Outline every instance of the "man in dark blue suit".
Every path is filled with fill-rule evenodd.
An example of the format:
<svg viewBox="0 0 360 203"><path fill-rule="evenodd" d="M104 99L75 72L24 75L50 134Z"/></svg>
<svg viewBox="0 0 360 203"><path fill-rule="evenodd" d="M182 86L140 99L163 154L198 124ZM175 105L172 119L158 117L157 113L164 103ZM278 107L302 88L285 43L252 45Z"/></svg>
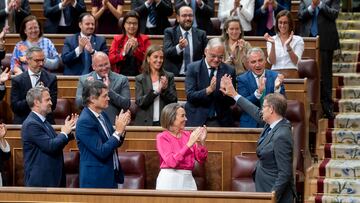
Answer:
<svg viewBox="0 0 360 203"><path fill-rule="evenodd" d="M177 12L176 18L179 24L178 26L173 27L165 29L164 34L164 40L163 40L165 56L166 57L165 64L166 62L165 69L168 71L174 73L175 76L184 76L187 68L188 63L199 60L203 57L204 51L207 41L206 33L202 30L193 27L193 12L190 6L182 6Z"/></svg>
<svg viewBox="0 0 360 203"><path fill-rule="evenodd" d="M274 28L276 15L282 10L289 10L290 12L291 5L291 1L289 0L255 0L255 8L254 21L256 24L256 35L259 36L263 36L267 32L270 36L275 35L275 33Z"/></svg>
<svg viewBox="0 0 360 203"><path fill-rule="evenodd" d="M50 73L43 69L44 62L45 60L45 56L42 49L38 47L32 47L27 51L26 56L28 64L28 70L15 77L11 79L12 84L10 101L11 99L11 107L14 114L13 124L22 124L27 117L31 110L28 105L26 99L26 95L29 89L36 86L41 85L49 88L52 102L52 111L55 110L57 101L57 79L55 75ZM48 121L52 124L55 124L55 122L51 112L46 115Z"/></svg>
<svg viewBox="0 0 360 203"><path fill-rule="evenodd" d="M187 101L185 108L188 120L186 126L200 126L204 125L211 126L216 126L229 127L234 126L230 106L234 105L234 100L230 97L223 95L220 90L223 75L230 75L232 78L235 86L235 80L236 74L234 68L222 62L224 55L224 47L220 38L212 38L208 43L205 49L205 58L190 64L186 73L185 84L185 88L187 97Z"/></svg>
<svg viewBox="0 0 360 203"><path fill-rule="evenodd" d="M238 93L254 104L260 108L263 102L265 95L276 92L280 93L284 95L285 93L285 89L283 83L284 76L277 73L277 72L265 69L266 62L264 54L261 48L253 48L248 51L247 57L248 65L249 70L243 74L242 74L237 77L238 87ZM240 118L240 127L254 128L259 127L263 125L255 121L250 115L243 111Z"/></svg>
<svg viewBox="0 0 360 203"><path fill-rule="evenodd" d="M77 33L72 36L66 37L63 48L62 53L62 60L64 64L64 75L82 75L87 74L93 71L92 66L92 62L91 57L96 51L100 51L104 52L108 55L108 50L105 39L104 37L95 35L94 33L95 29L95 20L94 16L89 13L83 13L79 18L79 26L82 32Z"/></svg>
<svg viewBox="0 0 360 203"><path fill-rule="evenodd" d="M85 107L82 111L76 126L76 136L77 142L80 152L80 188L116 188L124 182L124 175L117 154L117 148L123 144L125 137L125 127L130 121L130 111L122 112L115 118L115 130L113 127L108 117L104 111L108 106L109 98L108 94L109 92L108 87L102 82L98 80L86 81L82 93L82 100Z"/></svg>
<svg viewBox="0 0 360 203"><path fill-rule="evenodd" d="M26 100L32 111L22 125L21 135L23 146L24 168L24 178L25 186L34 187L65 187L66 179L65 180L64 166L63 149L68 142L74 138L71 132L77 121L77 115L75 114L67 117L64 124L61 128L61 133L57 134L50 124L46 119L46 115L51 112L52 103L48 88L41 86L30 89L27 93Z"/></svg>
<svg viewBox="0 0 360 203"><path fill-rule="evenodd" d="M44 33L66 33L70 34L75 33L79 31L79 29L77 25L77 21L81 13L86 12L86 8L84 0L44 0L44 15L46 18L44 25Z"/></svg>

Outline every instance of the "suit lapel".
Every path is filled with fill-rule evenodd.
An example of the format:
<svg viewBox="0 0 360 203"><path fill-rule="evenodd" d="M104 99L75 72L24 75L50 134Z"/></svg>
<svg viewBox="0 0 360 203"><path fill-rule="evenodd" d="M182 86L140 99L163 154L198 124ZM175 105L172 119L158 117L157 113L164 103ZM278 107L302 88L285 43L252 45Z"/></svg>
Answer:
<svg viewBox="0 0 360 203"><path fill-rule="evenodd" d="M95 117L95 116L87 106L86 108L85 108L87 112L93 120L97 125L99 132L99 133L101 136L102 141L104 142L108 140L108 139L105 132L104 131L104 130L98 118Z"/></svg>
<svg viewBox="0 0 360 203"><path fill-rule="evenodd" d="M282 123L284 122L284 119L283 119L278 123L277 123L275 127L272 129L271 130L267 136L266 136L264 140L259 146L265 147L264 146L266 145L270 142L272 137L273 137L274 134Z"/></svg>
<svg viewBox="0 0 360 203"><path fill-rule="evenodd" d="M27 71L23 73L25 74L23 76L25 87L24 89L28 90L32 88L32 85L30 77L28 71Z"/></svg>
<svg viewBox="0 0 360 203"><path fill-rule="evenodd" d="M47 133L48 136L52 138L56 137L56 133L54 129L52 128L51 124L46 121L44 122L41 120L39 116L32 112L30 113L34 120L36 120L42 127Z"/></svg>
<svg viewBox="0 0 360 203"><path fill-rule="evenodd" d="M248 80L250 84L249 83L250 89L251 89L250 94L253 94L253 91L251 91L258 88L256 81L256 79L254 77L252 72L250 70L247 74Z"/></svg>

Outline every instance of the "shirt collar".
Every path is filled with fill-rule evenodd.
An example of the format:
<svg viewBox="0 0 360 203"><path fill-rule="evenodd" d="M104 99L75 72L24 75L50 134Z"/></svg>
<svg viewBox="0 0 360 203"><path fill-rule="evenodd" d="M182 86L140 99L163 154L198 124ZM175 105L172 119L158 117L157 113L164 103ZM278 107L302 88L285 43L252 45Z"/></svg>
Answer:
<svg viewBox="0 0 360 203"><path fill-rule="evenodd" d="M90 108L88 108L95 116L97 119L100 115L100 114L94 111Z"/></svg>
<svg viewBox="0 0 360 203"><path fill-rule="evenodd" d="M272 129L284 118L279 118L281 119L277 120L270 124L270 128Z"/></svg>
<svg viewBox="0 0 360 203"><path fill-rule="evenodd" d="M259 78L253 71L252 73L255 79L258 78ZM265 76L265 70L264 70L261 76L259 77Z"/></svg>
<svg viewBox="0 0 360 203"><path fill-rule="evenodd" d="M34 111L31 111L34 113L40 118L42 122L45 122L46 119L47 118L42 115Z"/></svg>
<svg viewBox="0 0 360 203"><path fill-rule="evenodd" d="M28 71L29 76L33 76L35 73L36 75L36 73L32 72L29 68ZM40 77L41 73L41 69L39 72L40 73L37 73L37 75L39 75Z"/></svg>
<svg viewBox="0 0 360 203"><path fill-rule="evenodd" d="M186 31L187 33L188 31L188 36L191 36L192 34L192 28L191 28L188 30L187 31L185 30L180 26L179 26L182 36L184 36Z"/></svg>

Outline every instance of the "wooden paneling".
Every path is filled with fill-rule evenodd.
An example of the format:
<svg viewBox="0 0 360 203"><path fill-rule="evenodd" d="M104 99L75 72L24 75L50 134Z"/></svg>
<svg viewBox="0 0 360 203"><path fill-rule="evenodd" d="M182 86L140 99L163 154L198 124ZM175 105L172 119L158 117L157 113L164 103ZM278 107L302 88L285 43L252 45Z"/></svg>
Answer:
<svg viewBox="0 0 360 203"><path fill-rule="evenodd" d="M275 203L275 193L252 193L230 192L189 191L167 191L145 190L121 190L99 189L81 189L59 188L36 188L14 187L2 187L0 191L0 202L26 202L30 203L37 202L37 203L41 202L86 202L90 203L95 202L118 203L120 202L135 203L144 203L142 202L151 203L186 203L190 202L205 203L211 202L214 203Z"/></svg>
<svg viewBox="0 0 360 203"><path fill-rule="evenodd" d="M208 127L208 136L206 145L209 151L209 155L205 164L207 181L207 190L229 191L231 188L231 176L232 164L234 155L243 154L254 154L258 137L262 129L252 128L214 128ZM159 162L157 153L155 140L158 133L162 131L162 127L152 127L128 126L126 129L127 133L125 143L118 149L121 151L135 151L145 153L147 179L146 184L147 188L151 189L155 188L155 184L159 169ZM11 147L12 155L10 162L10 168L12 169L9 175L11 177L9 181L11 185L22 186L23 171L22 148L21 137L20 133L21 129L21 125L8 125L8 132L6 137ZM77 150L76 141L72 140L65 148L64 151ZM60 126L53 126L58 130L60 130Z"/></svg>

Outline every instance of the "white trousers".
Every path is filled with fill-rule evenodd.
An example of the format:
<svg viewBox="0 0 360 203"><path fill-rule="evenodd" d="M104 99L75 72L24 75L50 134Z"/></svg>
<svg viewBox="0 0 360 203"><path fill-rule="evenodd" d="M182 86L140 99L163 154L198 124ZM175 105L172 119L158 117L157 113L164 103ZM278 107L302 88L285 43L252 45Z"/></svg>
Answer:
<svg viewBox="0 0 360 203"><path fill-rule="evenodd" d="M190 170L170 169L161 169L157 178L156 187L157 190L197 190L196 182L195 181L192 175L192 171Z"/></svg>

